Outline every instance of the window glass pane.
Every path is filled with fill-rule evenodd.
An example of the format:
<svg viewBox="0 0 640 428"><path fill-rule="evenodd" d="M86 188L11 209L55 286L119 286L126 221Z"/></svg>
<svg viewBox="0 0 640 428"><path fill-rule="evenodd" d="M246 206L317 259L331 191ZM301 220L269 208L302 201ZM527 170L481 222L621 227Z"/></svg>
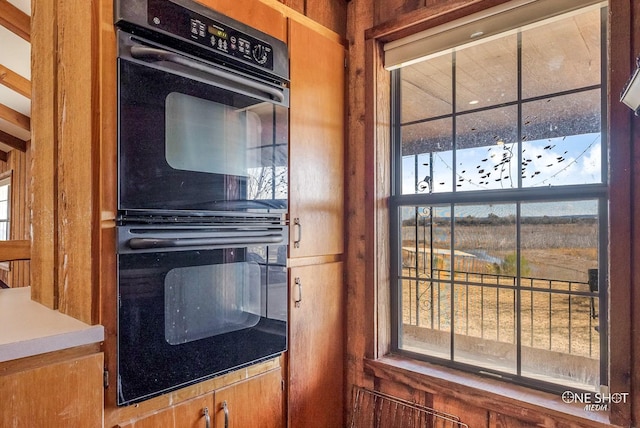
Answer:
<svg viewBox="0 0 640 428"><path fill-rule="evenodd" d="M7 201L8 199L8 197L9 185L0 185L0 201Z"/></svg>
<svg viewBox="0 0 640 428"><path fill-rule="evenodd" d="M597 183L602 182L601 166L602 158L600 90L592 90L523 104L523 135L522 154L523 162L521 171L523 187Z"/></svg>
<svg viewBox="0 0 640 428"><path fill-rule="evenodd" d="M575 14L567 18L552 21L546 24L522 32L522 66L523 98L546 95L563 91L600 84L601 80L601 27L600 8L583 13Z"/></svg>
<svg viewBox="0 0 640 428"><path fill-rule="evenodd" d="M598 203L594 200L522 204L521 251L520 268L521 272L522 336L523 349L522 370L526 375L562 385L573 385L592 390L599 385L599 349L597 276L598 262ZM595 284L590 279L590 273L595 276ZM546 363L553 358L553 366Z"/></svg>
<svg viewBox="0 0 640 428"><path fill-rule="evenodd" d="M451 256L451 216L449 207L402 207L401 212L401 277L399 282L400 304L399 348L428 355L449 358L450 352L451 316L451 286L450 282Z"/></svg>
<svg viewBox="0 0 640 428"><path fill-rule="evenodd" d="M449 192L453 191L453 164L452 119L440 119L402 127L402 190L402 194Z"/></svg>
<svg viewBox="0 0 640 428"><path fill-rule="evenodd" d="M456 131L456 190L463 191L510 188L518 187L517 126L517 108L514 106L461 115L457 118Z"/></svg>
<svg viewBox="0 0 640 428"><path fill-rule="evenodd" d="M603 9L593 6L431 56L419 63L392 72L400 76L400 94L391 92L401 107L402 123L392 123L392 130L400 129L401 141L394 140L395 157L400 161L402 183L394 183L391 208L400 210L399 240L397 282L399 349L429 357L443 358L456 367L466 368L471 366L536 385L532 380L543 381L548 389L580 388L593 391L606 382L606 361L600 361L601 350L607 348L607 319L599 316L599 302L607 300L605 278L607 238L606 218L600 218L601 204L606 204L609 147L602 131L604 118L602 61ZM561 195L570 195L571 200L560 200Z"/></svg>
<svg viewBox="0 0 640 428"><path fill-rule="evenodd" d="M5 199L5 201L0 201L0 220L5 220L5 222L8 218L8 203Z"/></svg>
<svg viewBox="0 0 640 428"><path fill-rule="evenodd" d="M516 343L516 295L517 273L515 259L517 246L516 235L516 204L501 204L497 205L455 205L455 231L454 272L455 290L454 301L455 325L454 360L499 371L515 373L517 352Z"/></svg>
<svg viewBox="0 0 640 428"><path fill-rule="evenodd" d="M405 67L401 71L401 89L402 95L401 122L405 123L451 114L452 110L452 59L450 53L433 59Z"/></svg>
<svg viewBox="0 0 640 428"><path fill-rule="evenodd" d="M481 43L456 52L456 111L461 112L482 107L493 106L517 100L517 34L507 36Z"/></svg>

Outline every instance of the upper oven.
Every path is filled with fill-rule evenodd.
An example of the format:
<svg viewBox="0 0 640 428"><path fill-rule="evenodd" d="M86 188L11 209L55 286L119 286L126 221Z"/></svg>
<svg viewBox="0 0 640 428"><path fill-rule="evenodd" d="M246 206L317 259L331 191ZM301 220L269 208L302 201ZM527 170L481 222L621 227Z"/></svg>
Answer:
<svg viewBox="0 0 640 428"><path fill-rule="evenodd" d="M165 213L172 215L226 211L255 211L286 212L288 194L288 108L289 102L287 49L283 42L238 24L232 27L216 19L215 13L187 0L146 0L134 2L121 0L116 7L118 31L118 181L120 214L144 212Z"/></svg>

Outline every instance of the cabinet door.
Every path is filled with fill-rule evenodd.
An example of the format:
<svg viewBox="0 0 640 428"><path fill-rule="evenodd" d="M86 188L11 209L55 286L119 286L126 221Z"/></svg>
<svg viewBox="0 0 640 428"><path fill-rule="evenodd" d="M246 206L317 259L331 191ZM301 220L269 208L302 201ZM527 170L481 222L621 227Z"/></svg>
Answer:
<svg viewBox="0 0 640 428"><path fill-rule="evenodd" d="M103 422L103 354L99 353L0 376L0 427L101 427Z"/></svg>
<svg viewBox="0 0 640 428"><path fill-rule="evenodd" d="M289 379L289 427L294 428L322 428L343 426L343 389L344 327L343 323L344 305L344 294L342 284L342 262L291 268L290 310Z"/></svg>
<svg viewBox="0 0 640 428"><path fill-rule="evenodd" d="M289 213L291 227L290 240L290 257L304 257L343 253L344 241L344 149L345 121L344 98L345 72L344 61L345 55L343 46L290 19L289 47L290 51L290 141L289 176L290 180Z"/></svg>
<svg viewBox="0 0 640 428"><path fill-rule="evenodd" d="M123 424L118 425L119 428L208 428L212 426L214 416L213 411L213 394L206 394L162 410L145 417Z"/></svg>
<svg viewBox="0 0 640 428"><path fill-rule="evenodd" d="M283 391L281 370L277 369L215 391L215 428L280 428L284 428L283 405Z"/></svg>

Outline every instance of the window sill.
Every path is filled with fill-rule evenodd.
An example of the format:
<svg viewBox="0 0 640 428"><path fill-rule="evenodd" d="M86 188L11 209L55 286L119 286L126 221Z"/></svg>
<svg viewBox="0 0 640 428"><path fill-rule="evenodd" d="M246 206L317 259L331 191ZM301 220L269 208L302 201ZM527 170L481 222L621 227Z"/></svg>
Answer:
<svg viewBox="0 0 640 428"><path fill-rule="evenodd" d="M570 426L591 427L611 427L608 411L585 411L585 405L565 404L560 396L531 389L437 365L393 355L389 355L375 360L365 360L365 370L376 377L406 384L429 393L447 395L486 410L524 420L534 421L548 426L549 420L565 423Z"/></svg>

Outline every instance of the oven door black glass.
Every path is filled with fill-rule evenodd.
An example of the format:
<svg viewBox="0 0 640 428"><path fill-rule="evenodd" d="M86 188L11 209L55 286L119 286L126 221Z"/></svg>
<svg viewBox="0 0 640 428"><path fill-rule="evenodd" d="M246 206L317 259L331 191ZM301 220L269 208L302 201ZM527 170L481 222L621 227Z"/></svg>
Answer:
<svg viewBox="0 0 640 428"><path fill-rule="evenodd" d="M286 350L287 288L286 247L279 245L250 245L229 248L158 251L152 249L134 250L118 256L118 405L134 403L279 354Z"/></svg>
<svg viewBox="0 0 640 428"><path fill-rule="evenodd" d="M288 173L287 168L288 136L287 89L281 97L277 88L269 87L260 82L254 83L275 93L273 97L243 85L248 76L233 76L229 81L225 76L226 71L190 58L182 58L176 53L143 46L128 47L129 57L121 56L118 61L119 75L119 210L160 211L164 210L217 211L267 210L285 213L287 205ZM208 73L209 68L223 77Z"/></svg>

